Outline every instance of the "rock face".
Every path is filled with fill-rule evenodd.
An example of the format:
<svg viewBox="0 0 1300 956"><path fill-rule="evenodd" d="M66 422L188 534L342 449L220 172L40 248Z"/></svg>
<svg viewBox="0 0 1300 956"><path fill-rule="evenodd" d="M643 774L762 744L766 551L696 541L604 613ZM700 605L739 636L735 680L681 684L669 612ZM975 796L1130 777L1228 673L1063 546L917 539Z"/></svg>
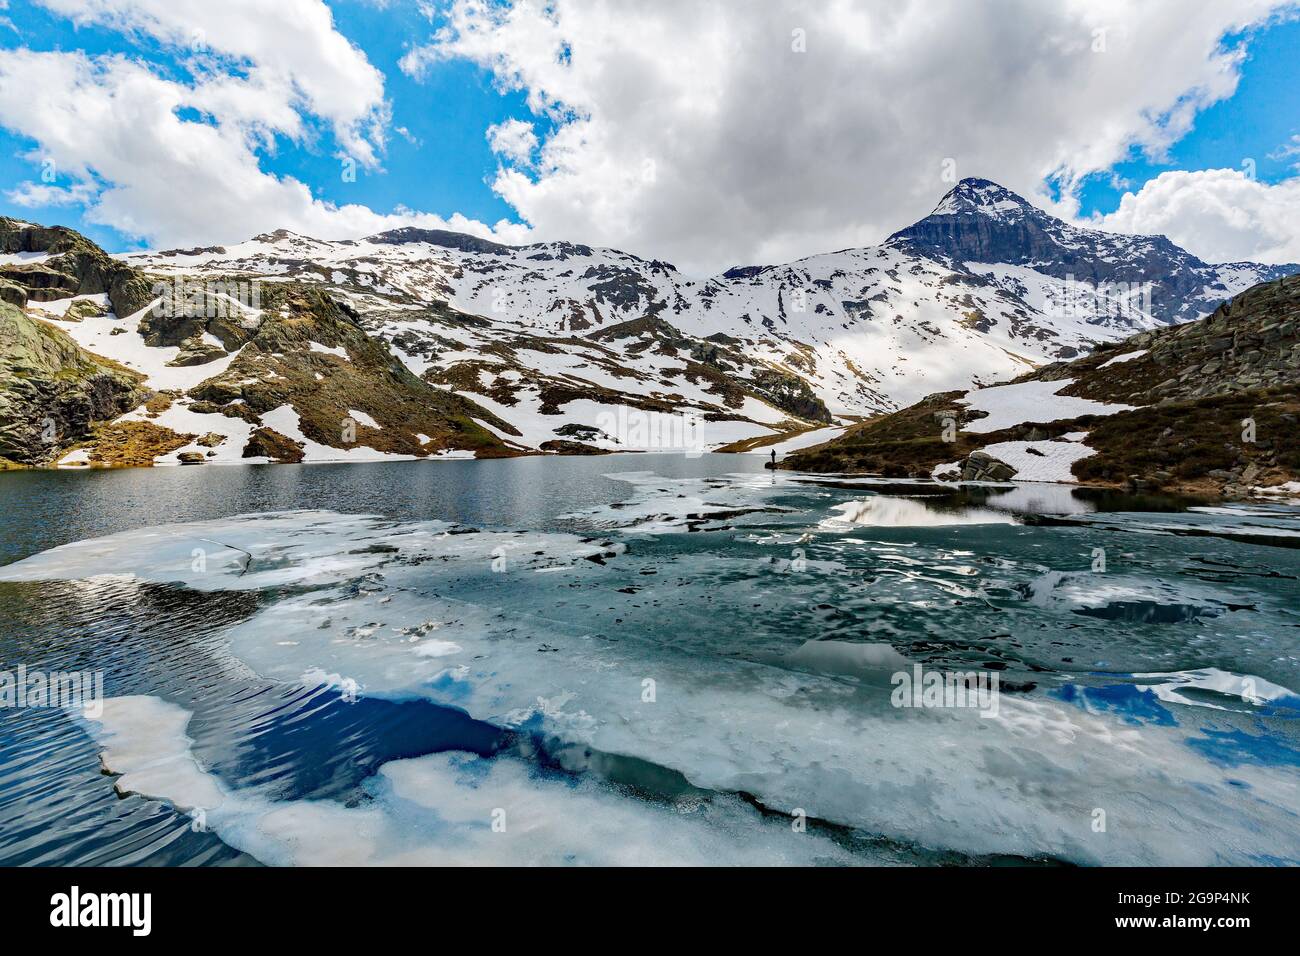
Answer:
<svg viewBox="0 0 1300 956"><path fill-rule="evenodd" d="M10 288L4 299L21 308L28 301L48 301L74 295L106 294L116 314L124 317L138 312L153 300L152 283L130 266L109 256L96 245L75 231L62 227L47 227L0 217L0 253L13 254L26 253L47 257L37 261L0 266L0 278Z"/></svg>
<svg viewBox="0 0 1300 956"><path fill-rule="evenodd" d="M42 321L28 317L8 302L0 303L0 458L22 465L43 465L57 458L64 449L91 435L96 422L116 417L139 404L148 395L135 372L82 350L67 334Z"/></svg>
<svg viewBox="0 0 1300 956"><path fill-rule="evenodd" d="M972 434L968 427L982 415L964 407L971 393L943 393L859 427L832 443L790 456L784 466L809 471L863 471L928 478L937 467L965 455L961 472L964 480L1005 480L1007 466L980 448L1013 441L1029 455L1044 453L1030 444L1086 435L1083 440L1090 453L1071 464L1075 480L1139 491L1165 490L1209 497L1243 498L1261 487L1276 488L1300 480L1300 276L1288 276L1250 288L1199 321L1142 333L1069 363L1054 363L1017 380L1015 384L1063 382L1052 395L1101 403L1093 413L1074 418L1054 417L1051 404L1026 404L1028 419L994 431ZM943 441L939 435L945 420L956 430Z"/></svg>
<svg viewBox="0 0 1300 956"><path fill-rule="evenodd" d="M1148 282L1151 313L1163 323L1187 322L1209 311L1235 290L1224 284L1224 275L1243 270L1256 283L1300 272L1299 264L1264 266L1251 263L1207 264L1161 236L1129 236L1074 227L1045 213L1007 189L984 179L965 179L952 190L929 217L893 235L890 239L927 254L951 257L955 262L1000 263L1017 266L1031 265L1041 274L1096 286L1141 287Z"/></svg>

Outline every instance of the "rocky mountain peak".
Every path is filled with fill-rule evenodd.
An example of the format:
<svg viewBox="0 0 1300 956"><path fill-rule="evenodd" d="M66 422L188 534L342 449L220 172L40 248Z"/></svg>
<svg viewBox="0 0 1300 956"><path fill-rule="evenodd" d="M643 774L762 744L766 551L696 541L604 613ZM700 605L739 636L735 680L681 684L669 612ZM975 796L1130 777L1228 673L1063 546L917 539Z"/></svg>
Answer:
<svg viewBox="0 0 1300 956"><path fill-rule="evenodd" d="M1017 219L1042 214L1024 198L1000 185L987 179L969 177L962 180L946 194L932 212L930 216L954 216L976 214L986 215L1001 220Z"/></svg>
<svg viewBox="0 0 1300 956"><path fill-rule="evenodd" d="M448 230L413 227L402 227L367 237L368 242L385 245L401 245L411 243L421 243L471 253L498 255L504 255L512 252L512 247L475 236Z"/></svg>

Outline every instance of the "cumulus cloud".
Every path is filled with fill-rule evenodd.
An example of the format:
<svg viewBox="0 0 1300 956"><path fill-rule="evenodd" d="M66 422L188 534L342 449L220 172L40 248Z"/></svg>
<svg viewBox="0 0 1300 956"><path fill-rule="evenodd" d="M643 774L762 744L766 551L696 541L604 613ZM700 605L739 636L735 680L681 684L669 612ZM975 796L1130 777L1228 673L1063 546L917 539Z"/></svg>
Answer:
<svg viewBox="0 0 1300 956"><path fill-rule="evenodd" d="M41 183L27 182L5 192L5 197L18 206L28 208L69 206L86 204L94 198L95 188L93 183L84 182L65 187Z"/></svg>
<svg viewBox="0 0 1300 956"><path fill-rule="evenodd" d="M354 45L335 30L329 9L319 0L282 0L274 5L241 0L39 0L43 5L80 23L148 34L180 55L193 81L164 77L149 65L120 55L89 56L78 52L0 51L0 124L37 141L30 159L59 174L60 184L28 182L7 192L9 200L21 206L84 205L86 219L163 246L239 241L259 232L283 227L323 238L349 238L407 225L453 229L513 241L526 237L528 228L503 221L494 228L458 215L446 218L402 208L382 215L361 204L336 205L317 199L303 182L263 171L258 154L281 136L300 144L312 135L308 117L323 119L334 135L341 174L349 167L379 167L388 119L383 76Z"/></svg>
<svg viewBox="0 0 1300 956"><path fill-rule="evenodd" d="M21 205L86 204L86 218L166 246L228 242L279 226L326 238L351 237L404 224L457 229L509 241L564 238L662 257L696 273L872 243L927 213L956 176L988 176L1065 216L1077 215L1076 188L1139 148L1156 158L1188 131L1199 110L1234 94L1245 53L1241 40L1295 0L1232 0L1192 5L1179 0L1001 0L996 6L955 0L901 0L881 5L834 0L699 3L694 0L451 0L444 10L421 2L433 33L400 61L416 78L448 61L477 64L506 92L522 91L530 113L483 129L500 164L491 185L525 222L497 224L323 202L302 181L264 171L260 160L281 139L304 146L325 131L341 161L380 171L390 117L383 74L337 28L324 0L35 0L75 22L148 36L176 56L176 70L117 55L0 50L0 124L36 141L32 160L55 162L60 181L19 185L8 198ZM1163 178L1131 196L1103 227L1166 231L1204 257L1296 257L1275 208L1290 212L1288 188L1188 178L1176 190ZM1177 193L1178 217L1156 207Z"/></svg>
<svg viewBox="0 0 1300 956"><path fill-rule="evenodd" d="M1212 263L1249 260L1271 263L1300 263L1300 177L1270 185L1251 178L1242 170L1222 169L1190 172L1168 171L1147 182L1138 192L1125 194L1115 212L1095 220L1099 227L1121 232L1162 234Z"/></svg>
<svg viewBox="0 0 1300 956"><path fill-rule="evenodd" d="M343 152L372 167L377 163L386 121L383 74L370 63L364 53L335 30L331 11L319 0L221 0L220 4L207 0L37 0L42 5L81 24L94 24L124 31L137 29L173 47L189 49L199 64L224 65L223 60L251 67L257 83L246 86L231 78L213 92L264 100L282 122L287 108L300 104L305 110L330 122ZM301 125L292 122L276 130L297 136ZM249 102L238 105L259 112L257 103Z"/></svg>
<svg viewBox="0 0 1300 956"><path fill-rule="evenodd" d="M538 147L538 140L532 123L512 118L502 123L490 126L487 131L487 138L494 153L514 164L525 165L529 163L533 152Z"/></svg>
<svg viewBox="0 0 1300 956"><path fill-rule="evenodd" d="M943 174L987 176L1067 216L1078 211L1071 198L1080 181L1141 149L1156 157L1187 132L1198 110L1234 94L1244 51L1223 39L1264 23L1285 5L1281 0L1228 0L1194 5L1177 0L1005 0L994 7L955 0L900 0L887 4L857 4L846 0L703 4L690 0L635 4L606 0L453 0L440 27L402 60L402 68L416 78L448 60L470 61L489 71L502 91L522 91L533 114L549 120L532 167L503 164L493 186L543 238L571 238L668 258L696 272L738 263L778 261L835 248L874 242L927 213L950 183ZM1064 188L1063 201L1052 203L1044 182Z"/></svg>

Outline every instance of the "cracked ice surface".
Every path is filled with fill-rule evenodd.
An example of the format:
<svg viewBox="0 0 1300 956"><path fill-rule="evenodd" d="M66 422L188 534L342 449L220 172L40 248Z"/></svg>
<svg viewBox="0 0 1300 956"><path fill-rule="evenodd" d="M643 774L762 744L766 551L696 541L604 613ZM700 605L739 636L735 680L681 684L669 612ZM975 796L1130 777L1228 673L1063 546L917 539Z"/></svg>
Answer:
<svg viewBox="0 0 1300 956"><path fill-rule="evenodd" d="M1192 581L1172 590L1123 576L1108 584L1053 572L1032 549L1046 531L1003 521L969 526L961 517L898 525L899 511L849 507L859 493L766 476L669 480L637 472L629 502L569 516L575 532L490 531L326 512L280 513L146 529L60 547L1 569L3 581L90 577L104 570L206 591L258 590L267 597L262 608L221 635L229 653L261 675L286 682L352 684L366 697L424 698L569 750L569 770L597 769L601 753L633 758L680 773L692 786L723 795L742 793L783 814L801 808L814 818L925 847L1115 864L1212 864L1300 858L1296 770L1284 747L1271 759L1231 759L1217 737L1193 738L1192 691L1221 695L1245 720L1296 695L1260 678L1255 697L1229 697L1251 675L1131 666L1131 679L1093 687L1080 674L1062 673L1058 689L1002 693L995 715L968 709L909 709L891 705L891 676L923 658L917 638L984 633L1030 621L1040 630L1087 627L1090 614L1135 614L1169 606L1231 617L1242 601L1234 586ZM348 836L361 816L338 805L287 805L184 769L138 785L178 804L188 792L223 786L231 805L223 837L269 860L393 862L421 856L422 846L405 848L404 827L423 828L398 811L399 798L427 792L426 809L463 830L461 777L477 774L524 805L588 807L612 828L633 826L629 798L544 779L512 757L491 759L431 755L381 769L364 835ZM720 810L729 841L759 840L775 859L810 860L812 848L791 847L754 819ZM634 827L665 834L664 856L690 860L691 826L638 809ZM537 860L561 859L582 837L538 824ZM432 855L493 858L471 833L430 840ZM183 758L183 722L177 716L161 749ZM1107 813L1107 833L1091 829L1097 807ZM325 858L316 837L342 842ZM578 855L613 862L584 843Z"/></svg>

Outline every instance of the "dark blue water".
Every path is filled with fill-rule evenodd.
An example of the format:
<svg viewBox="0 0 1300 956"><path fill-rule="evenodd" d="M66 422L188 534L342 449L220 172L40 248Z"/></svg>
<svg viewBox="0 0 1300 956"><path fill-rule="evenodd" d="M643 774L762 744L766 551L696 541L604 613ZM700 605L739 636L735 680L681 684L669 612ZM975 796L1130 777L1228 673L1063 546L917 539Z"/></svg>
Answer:
<svg viewBox="0 0 1300 956"><path fill-rule="evenodd" d="M0 565L67 542L145 526L257 512L308 508L409 518L435 518L468 524L545 530L566 525L555 517L592 505L620 501L628 495L627 485L604 477L607 473L646 469L669 478L763 471L760 455L635 455L584 457L527 457L514 459L344 464L27 471L0 473L0 504L6 517L0 524Z"/></svg>

